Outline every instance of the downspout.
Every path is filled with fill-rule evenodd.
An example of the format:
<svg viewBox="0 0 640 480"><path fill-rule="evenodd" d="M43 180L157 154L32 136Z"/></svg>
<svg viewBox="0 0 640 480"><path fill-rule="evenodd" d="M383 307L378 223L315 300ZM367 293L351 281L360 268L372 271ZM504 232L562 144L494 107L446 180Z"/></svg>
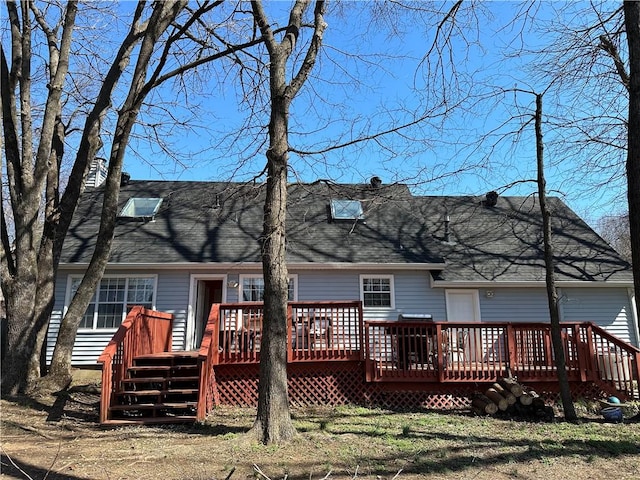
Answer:
<svg viewBox="0 0 640 480"><path fill-rule="evenodd" d="M629 299L629 303L631 308L631 317L635 339L635 346L640 348L640 328L638 320L636 305L636 298L635 293L633 288L628 288L627 290Z"/></svg>

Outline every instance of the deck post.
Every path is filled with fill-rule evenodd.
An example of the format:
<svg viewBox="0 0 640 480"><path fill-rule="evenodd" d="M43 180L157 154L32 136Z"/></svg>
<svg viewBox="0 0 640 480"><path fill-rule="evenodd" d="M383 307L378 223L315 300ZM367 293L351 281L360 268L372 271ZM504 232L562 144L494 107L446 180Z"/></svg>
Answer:
<svg viewBox="0 0 640 480"><path fill-rule="evenodd" d="M290 363L292 362L294 357L293 346L293 308L290 302L287 305L287 362Z"/></svg>
<svg viewBox="0 0 640 480"><path fill-rule="evenodd" d="M510 375L519 370L517 351L517 344L515 330L513 324L510 323L506 325L506 337L508 357L508 367Z"/></svg>
<svg viewBox="0 0 640 480"><path fill-rule="evenodd" d="M598 380L597 365L595 359L597 359L596 349L594 343L594 333L591 324L587 323L584 327L585 331L586 341L586 349L589 358L585 361L588 362L586 367L587 371L586 379L593 380Z"/></svg>
<svg viewBox="0 0 640 480"><path fill-rule="evenodd" d="M103 424L108 421L109 413L109 407L111 403L113 381L112 374L112 360L111 356L105 356L102 362L101 402L100 404L99 419L100 423Z"/></svg>
<svg viewBox="0 0 640 480"><path fill-rule="evenodd" d="M439 382L444 382L445 378L445 373L444 371L446 363L445 360L444 340L442 332L442 324L436 324L436 353L437 351L436 367L438 372Z"/></svg>
<svg viewBox="0 0 640 480"><path fill-rule="evenodd" d="M633 369L632 370L630 379L632 384L634 379L635 378L638 397L640 397L640 351L636 351L632 356L632 365Z"/></svg>
<svg viewBox="0 0 640 480"><path fill-rule="evenodd" d="M364 331L364 335L363 340L364 344L362 349L361 347L361 352L364 352L365 372L366 381L371 382L373 378L372 372L373 368L372 365L374 361L371 354L370 349L370 345L369 328L367 325Z"/></svg>
<svg viewBox="0 0 640 480"><path fill-rule="evenodd" d="M580 378L583 382L587 380L589 376L589 370L590 370L587 356L590 356L589 352L590 350L588 345L589 341L585 342L581 334L582 332L582 325L573 325L573 338L575 339L577 359L578 359L578 367L580 371Z"/></svg>
<svg viewBox="0 0 640 480"><path fill-rule="evenodd" d="M211 341L211 348L213 352L212 359L212 366L219 364L219 351L220 343L219 339L221 319L220 316L220 304L214 304L211 311L210 316L213 320L213 329Z"/></svg>
<svg viewBox="0 0 640 480"><path fill-rule="evenodd" d="M358 317L359 337L362 342L365 337L364 321L363 308L363 302L360 300L358 303ZM364 350L369 348L369 344L367 342L365 348L362 346L360 346L360 355L361 361L369 357L365 357Z"/></svg>

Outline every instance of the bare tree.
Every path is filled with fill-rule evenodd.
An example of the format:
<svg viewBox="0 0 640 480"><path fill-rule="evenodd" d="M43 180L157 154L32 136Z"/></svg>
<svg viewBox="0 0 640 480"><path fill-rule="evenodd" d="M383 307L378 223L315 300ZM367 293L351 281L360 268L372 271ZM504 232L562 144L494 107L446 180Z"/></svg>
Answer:
<svg viewBox="0 0 640 480"><path fill-rule="evenodd" d="M50 379L54 386L61 386L69 379L71 351L77 327L106 265L115 218L122 164L132 129L147 95L164 82L210 61L224 57L243 47L214 48L201 39L193 51L185 48L184 42L194 41L190 27L208 28L201 17L222 3L204 1L192 9L186 9L186 0L155 2L150 7L143 1L138 2L129 27L104 75L98 73L99 87L94 100L80 102L82 108L65 115L64 107L74 84L67 76L69 66L78 60L72 56L72 39L78 7L77 2L70 2L61 7L63 14L58 20L51 11L41 12L34 2L6 3L11 27L11 59L7 58L2 44L0 70L4 150L7 166L10 212L4 210L6 203L2 201L2 290L7 303L8 331L8 350L2 366L2 394L7 395L21 393L34 385L40 374L39 360L53 303L53 290L62 244L81 193L90 164L103 144L103 123L112 110L112 104L118 83L125 77L129 83L128 95L118 113L111 148L109 172L99 240L89 271L63 321ZM33 43L38 32L43 32L49 54L41 69L49 74L43 109L38 122L35 117L39 111L37 99L32 97L31 63L41 58ZM74 130L69 119L75 116L83 116L85 120L64 193L61 186L62 163L69 132ZM128 71L129 62L138 44L137 61L132 73ZM14 218L13 241L6 218ZM172 49L185 55L181 58L171 57Z"/></svg>
<svg viewBox="0 0 640 480"><path fill-rule="evenodd" d="M566 366L566 361L560 323L560 316L559 301L555 279L555 263L552 236L552 222L551 213L547 206L544 158L544 147L542 127L543 123L543 94L536 93L535 126L537 175L538 195L543 223L544 256L546 275L546 285L551 324L551 334L555 361L562 403L565 419L572 421L578 420L572 398Z"/></svg>
<svg viewBox="0 0 640 480"><path fill-rule="evenodd" d="M627 158L626 162L627 192L629 211L630 239L636 301L636 313L640 329L640 303L637 299L640 291L640 3L633 1L624 1L624 12L626 32L629 55L629 80L628 84L629 100Z"/></svg>
<svg viewBox="0 0 640 480"><path fill-rule="evenodd" d="M555 108L556 124L564 131L552 145L556 156L564 162L573 158L584 173L580 177L576 171L566 179L573 185L581 184L586 187L585 193L600 199L600 191L620 191L619 199L625 198L622 193L625 188L629 215L629 232L635 293L640 291L640 120L639 78L640 49L639 2L627 1L617 3L594 1L587 4L566 3L560 6L547 31L554 36L554 40L536 53L536 57L532 64L536 77L555 85ZM640 323L640 302L636 302L636 317ZM573 21L567 26L567 17Z"/></svg>
<svg viewBox="0 0 640 480"><path fill-rule="evenodd" d="M626 260L631 264L631 253L630 232L629 213L620 213L622 214L609 215L599 218L596 224L596 229L605 240Z"/></svg>
<svg viewBox="0 0 640 480"><path fill-rule="evenodd" d="M290 105L304 84L313 68L321 46L326 24L323 17L325 6L324 1L318 0L314 4L312 25L313 33L300 62L289 81L287 75L292 56L299 55L299 40L305 14L311 5L311 0L297 0L291 9L287 27L280 40L277 39L261 1L252 1L253 15L267 49L269 61L269 90L271 103L269 126L269 145L266 155L267 180L262 241L262 257L265 288L264 303L264 327L259 380L257 416L252 429L254 435L263 443L279 443L291 439L295 432L291 419L288 404L287 373L287 320L288 276L285 255L285 231L289 145L288 134Z"/></svg>
<svg viewBox="0 0 640 480"><path fill-rule="evenodd" d="M28 384L39 376L40 349L44 338L49 313L53 305L54 243L60 241L48 226L42 227L40 220L41 197L45 191L49 196L57 190L58 180L54 168L60 164L64 141L64 132L61 117L63 90L69 67L69 57L77 10L77 2L69 2L64 9L62 20L54 29L49 26L41 12L31 2L7 3L7 13L11 28L11 68L5 53L4 45L0 46L0 74L4 147L15 238L11 241L2 201L2 289L7 307L7 351L2 367L2 394L13 394L24 391ZM30 107L32 86L31 66L33 23L34 18L44 32L49 44L49 88L39 126ZM57 199L48 197L46 201L45 222L49 222L58 206Z"/></svg>

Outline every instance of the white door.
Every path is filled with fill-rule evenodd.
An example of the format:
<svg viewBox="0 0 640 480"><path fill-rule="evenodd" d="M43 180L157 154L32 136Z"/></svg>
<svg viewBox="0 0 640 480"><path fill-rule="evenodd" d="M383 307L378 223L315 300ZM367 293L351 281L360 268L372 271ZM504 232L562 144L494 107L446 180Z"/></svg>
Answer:
<svg viewBox="0 0 640 480"><path fill-rule="evenodd" d="M477 290L446 290L446 298L447 320L450 321L476 322L480 322L480 313L479 296Z"/></svg>
<svg viewBox="0 0 640 480"><path fill-rule="evenodd" d="M477 290L446 290L446 297L447 320L451 322L480 322L480 312L479 295ZM482 358L484 349L480 329L470 328L454 328L450 330L450 353L453 361L478 361Z"/></svg>

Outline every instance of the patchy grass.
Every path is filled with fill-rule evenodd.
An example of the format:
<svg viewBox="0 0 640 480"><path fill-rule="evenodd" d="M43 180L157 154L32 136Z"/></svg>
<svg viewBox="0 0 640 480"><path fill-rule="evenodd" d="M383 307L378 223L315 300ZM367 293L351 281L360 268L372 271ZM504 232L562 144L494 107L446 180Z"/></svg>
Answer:
<svg viewBox="0 0 640 480"><path fill-rule="evenodd" d="M329 478L405 478L498 480L519 478L551 480L573 478L636 480L640 477L640 426L636 424L606 424L595 416L586 417L581 423L531 423L472 416L467 412L399 412L351 407L293 409L292 414L299 434L291 443L281 446L266 446L249 442L243 434L253 425L254 409L219 408L202 424L187 426L102 428L97 425L97 394L73 389L54 398L15 402L2 401L2 478L65 479L226 479L265 478L254 470L256 464L270 479L321 479L330 473Z"/></svg>

